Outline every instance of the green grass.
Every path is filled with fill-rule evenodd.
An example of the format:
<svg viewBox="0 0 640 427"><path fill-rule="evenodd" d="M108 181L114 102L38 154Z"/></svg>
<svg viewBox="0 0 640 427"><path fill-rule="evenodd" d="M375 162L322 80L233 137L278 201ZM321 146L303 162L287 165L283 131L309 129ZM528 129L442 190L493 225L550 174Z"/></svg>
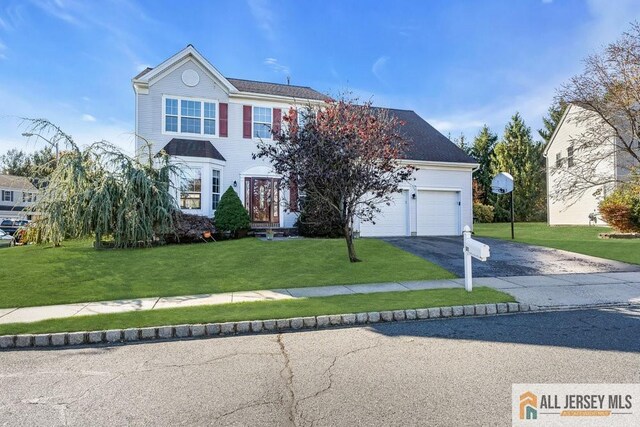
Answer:
<svg viewBox="0 0 640 427"><path fill-rule="evenodd" d="M640 240L632 239L599 239L597 234L612 231L606 227L572 226L559 226L551 227L544 223L515 223L515 241L570 251L598 257L631 263L640 264ZM477 236L491 237L510 240L510 223L493 223L491 224L474 224L474 230Z"/></svg>
<svg viewBox="0 0 640 427"><path fill-rule="evenodd" d="M484 303L513 302L513 297L500 291L485 287L477 287L470 293L462 289L439 289L415 291L346 295L265 302L253 302L157 310L86 316L41 321L34 323L20 323L0 325L0 335L23 333L43 333L98 330L153 326L251 320L259 320L388 310L421 308Z"/></svg>
<svg viewBox="0 0 640 427"><path fill-rule="evenodd" d="M356 249L363 262L349 263L344 240L306 239L269 242L251 238L204 244L166 246L148 249L94 251L89 241L72 241L59 248L31 246L0 249L0 308L32 306L159 296L172 296L248 290L413 280L444 279L454 277L451 273L431 263L379 240L361 239L356 241Z"/></svg>

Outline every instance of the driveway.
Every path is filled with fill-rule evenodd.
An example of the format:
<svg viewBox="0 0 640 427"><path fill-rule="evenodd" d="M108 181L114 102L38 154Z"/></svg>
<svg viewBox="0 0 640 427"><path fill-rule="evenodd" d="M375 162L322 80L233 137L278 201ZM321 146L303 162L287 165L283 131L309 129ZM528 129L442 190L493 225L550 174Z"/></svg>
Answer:
<svg viewBox="0 0 640 427"><path fill-rule="evenodd" d="M155 342L134 345L0 352L0 423L8 425L68 426L161 425L259 425L263 426L408 425L510 425L512 383L640 383L640 340L630 338L640 336L640 313L630 308L540 313L381 324L364 327L195 340Z"/></svg>
<svg viewBox="0 0 640 427"><path fill-rule="evenodd" d="M536 276L540 275L580 273L627 272L640 271L640 266L580 254L566 251L502 240L480 237L473 238L490 246L491 256L486 262L473 260L473 277ZM462 252L462 237L389 237L382 239L404 250L426 259L450 271L460 277L464 277L464 268Z"/></svg>

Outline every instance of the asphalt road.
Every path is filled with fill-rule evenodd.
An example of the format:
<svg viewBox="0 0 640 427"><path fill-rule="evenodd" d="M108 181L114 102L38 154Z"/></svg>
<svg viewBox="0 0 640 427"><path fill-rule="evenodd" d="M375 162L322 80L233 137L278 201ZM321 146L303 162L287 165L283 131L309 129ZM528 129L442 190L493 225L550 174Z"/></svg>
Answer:
<svg viewBox="0 0 640 427"><path fill-rule="evenodd" d="M42 351L13 351L0 353L0 425L405 425L509 425L510 417L511 383L559 383L640 382L640 308L519 314L494 317L446 319L421 322L382 324L367 328L334 329L293 333Z"/></svg>
<svg viewBox="0 0 640 427"><path fill-rule="evenodd" d="M640 266L555 249L496 239L481 237L473 237L490 246L491 257L485 262L473 261L473 276L478 277L522 276L573 273L586 273L640 271ZM382 239L400 248L437 264L460 277L464 277L464 263L462 253L462 237L390 237Z"/></svg>

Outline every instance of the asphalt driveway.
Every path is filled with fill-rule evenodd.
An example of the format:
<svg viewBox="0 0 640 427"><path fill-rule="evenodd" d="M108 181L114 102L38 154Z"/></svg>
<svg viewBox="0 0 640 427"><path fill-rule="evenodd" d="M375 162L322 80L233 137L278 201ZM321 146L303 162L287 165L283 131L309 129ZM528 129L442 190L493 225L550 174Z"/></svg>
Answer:
<svg viewBox="0 0 640 427"><path fill-rule="evenodd" d="M478 260L473 261L473 277L537 276L541 275L579 273L626 272L640 271L640 266L580 254L566 251L502 240L480 237L473 238L490 246L491 256L485 263ZM464 268L462 252L463 244L461 235L451 237L390 237L382 239L404 250L419 256L444 268L460 277L464 277Z"/></svg>

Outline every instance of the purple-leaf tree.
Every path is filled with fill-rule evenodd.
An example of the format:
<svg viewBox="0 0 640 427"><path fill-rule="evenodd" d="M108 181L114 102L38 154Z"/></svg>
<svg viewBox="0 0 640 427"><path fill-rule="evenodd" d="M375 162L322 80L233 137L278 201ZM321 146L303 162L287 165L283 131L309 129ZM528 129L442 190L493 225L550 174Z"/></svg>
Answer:
<svg viewBox="0 0 640 427"><path fill-rule="evenodd" d="M347 244L348 256L351 262L359 262L353 243L353 221L357 216L363 222L372 221L382 205L391 203L393 193L398 192L401 183L410 179L415 168L400 161L407 143L401 132L403 123L385 109L372 107L370 103L360 105L354 100L330 100L321 108L291 109L283 118L285 126L273 130L273 141L261 141L254 157L270 159L276 173L283 177L281 185L296 188L304 195L322 204L327 216L339 217L342 231Z"/></svg>

